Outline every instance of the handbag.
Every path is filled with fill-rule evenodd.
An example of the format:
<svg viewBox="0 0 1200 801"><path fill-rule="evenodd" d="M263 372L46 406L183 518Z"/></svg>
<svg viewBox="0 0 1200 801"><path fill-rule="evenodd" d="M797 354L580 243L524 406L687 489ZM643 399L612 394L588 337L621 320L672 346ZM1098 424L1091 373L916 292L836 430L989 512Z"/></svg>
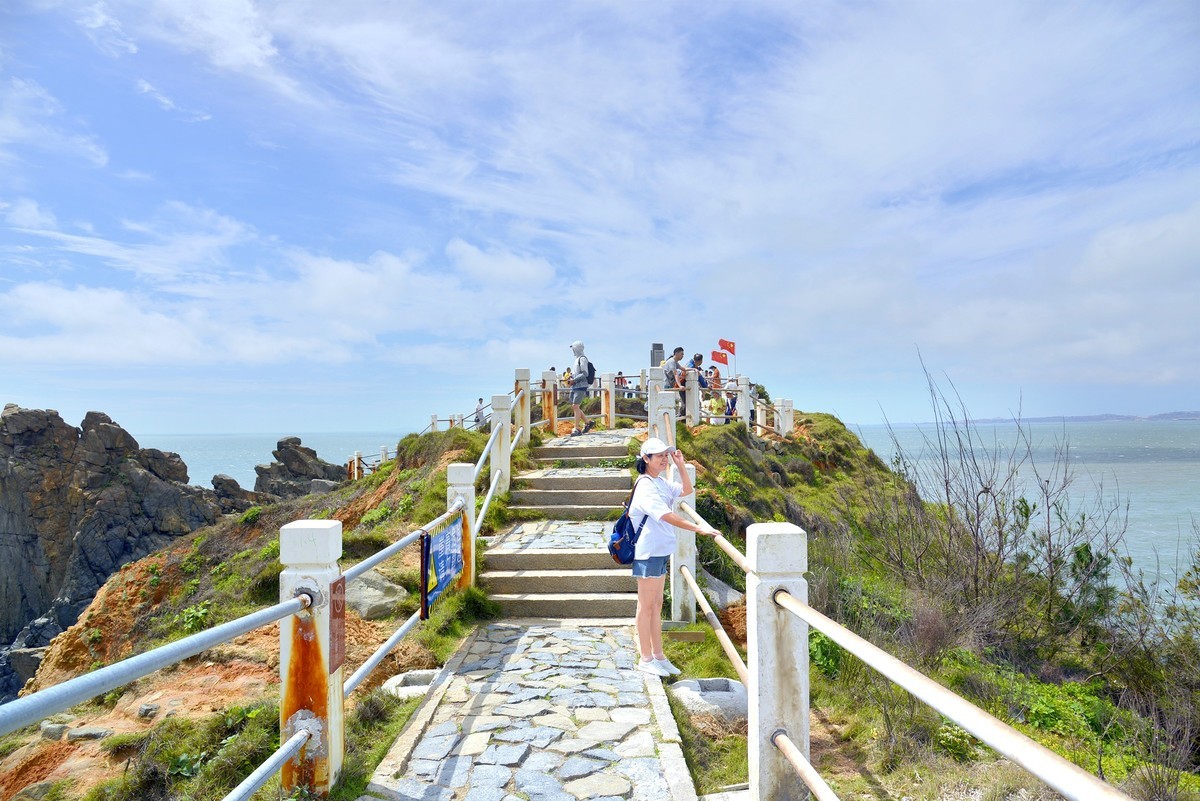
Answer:
<svg viewBox="0 0 1200 801"><path fill-rule="evenodd" d="M625 503L622 513L614 525L608 543L608 552L615 562L621 565L629 565L634 561L636 544L642 529L648 519L648 513L635 529L629 516L629 508L637 483L636 481Z"/></svg>

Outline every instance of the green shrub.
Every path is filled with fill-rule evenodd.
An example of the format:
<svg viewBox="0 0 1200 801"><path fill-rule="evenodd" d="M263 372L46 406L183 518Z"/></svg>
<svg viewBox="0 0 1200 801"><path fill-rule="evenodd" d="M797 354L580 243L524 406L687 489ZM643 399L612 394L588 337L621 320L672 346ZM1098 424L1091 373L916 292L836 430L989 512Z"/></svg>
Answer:
<svg viewBox="0 0 1200 801"><path fill-rule="evenodd" d="M257 522L263 511L263 507L255 505L249 508L240 516L238 522L244 526L250 526Z"/></svg>
<svg viewBox="0 0 1200 801"><path fill-rule="evenodd" d="M386 504L382 504L363 515L360 521L360 526L371 527L380 524L389 518L393 513L393 509Z"/></svg>

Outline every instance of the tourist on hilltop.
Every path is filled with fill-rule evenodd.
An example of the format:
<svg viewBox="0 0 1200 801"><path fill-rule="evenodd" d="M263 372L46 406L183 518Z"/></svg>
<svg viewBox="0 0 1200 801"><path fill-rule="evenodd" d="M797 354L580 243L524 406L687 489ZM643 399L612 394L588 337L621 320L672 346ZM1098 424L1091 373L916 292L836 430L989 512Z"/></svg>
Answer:
<svg viewBox="0 0 1200 801"><path fill-rule="evenodd" d="M708 370L708 374L709 386L713 389L721 389L723 386L722 377L718 367L714 363Z"/></svg>
<svg viewBox="0 0 1200 801"><path fill-rule="evenodd" d="M709 387L703 366L703 358L701 354L697 353L692 358L689 368L697 373L700 388L707 388Z"/></svg>
<svg viewBox="0 0 1200 801"><path fill-rule="evenodd" d="M666 389L678 392L682 403L684 398L683 394L685 381L685 369L682 362L685 352L683 346L678 346L673 351L671 356L663 362L665 385Z"/></svg>
<svg viewBox="0 0 1200 801"><path fill-rule="evenodd" d="M570 398L574 414L575 424L570 436L576 436L591 430L594 424L592 421L586 421L581 405L587 394L590 384L588 378L588 361L584 353L584 342L576 341L570 346L575 357L575 361L572 370L573 377Z"/></svg>
<svg viewBox="0 0 1200 801"><path fill-rule="evenodd" d="M618 391L618 397L630 397L627 392L623 391L627 389L628 384L627 380L622 371L618 371L614 379L614 386Z"/></svg>
<svg viewBox="0 0 1200 801"><path fill-rule="evenodd" d="M637 582L637 608L635 621L640 659L636 669L661 677L679 674L679 670L666 657L663 649L661 612L664 598L664 586L670 558L676 547L675 528L693 531L701 535L714 536L718 533L706 524L700 526L672 511L679 499L693 492L691 480L685 468L685 461L681 452L659 439L651 437L642 444L636 466L639 477L635 485L629 508L630 519L642 527L636 544L632 572ZM680 481L668 479L668 467L673 461Z"/></svg>
<svg viewBox="0 0 1200 801"><path fill-rule="evenodd" d="M475 427L477 430L481 427L484 408L483 399L479 397L477 404L474 417Z"/></svg>

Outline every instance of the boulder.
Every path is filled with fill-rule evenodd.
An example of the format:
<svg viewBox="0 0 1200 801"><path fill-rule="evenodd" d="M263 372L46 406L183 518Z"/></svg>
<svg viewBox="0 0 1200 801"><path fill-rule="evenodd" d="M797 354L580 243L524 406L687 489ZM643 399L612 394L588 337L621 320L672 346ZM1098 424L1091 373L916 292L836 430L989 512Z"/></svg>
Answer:
<svg viewBox="0 0 1200 801"><path fill-rule="evenodd" d="M278 441L276 449L272 453L276 460L272 464L256 466L255 492L290 498L302 497L311 491L311 480L318 479L339 482L346 479L346 467L326 462L318 457L315 451L302 445L299 437L287 437Z"/></svg>
<svg viewBox="0 0 1200 801"><path fill-rule="evenodd" d="M39 648L14 648L9 651L9 663L12 669L17 675L23 684L35 675L47 650L44 646Z"/></svg>
<svg viewBox="0 0 1200 801"><path fill-rule="evenodd" d="M228 514L232 513L239 514L256 505L263 505L271 503L279 499L274 497L243 489L237 480L230 476L223 474L213 475L211 482L223 514Z"/></svg>
<svg viewBox="0 0 1200 801"><path fill-rule="evenodd" d="M376 571L370 570L346 585L346 604L364 619L371 620L387 617L393 614L397 604L408 596L407 590L385 578Z"/></svg>

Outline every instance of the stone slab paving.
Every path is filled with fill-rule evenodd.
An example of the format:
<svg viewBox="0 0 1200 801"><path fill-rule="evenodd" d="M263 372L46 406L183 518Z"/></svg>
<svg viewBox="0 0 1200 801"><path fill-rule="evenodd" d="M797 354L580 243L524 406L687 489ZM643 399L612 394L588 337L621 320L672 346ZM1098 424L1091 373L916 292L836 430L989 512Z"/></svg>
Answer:
<svg viewBox="0 0 1200 801"><path fill-rule="evenodd" d="M544 520L520 523L494 537L486 538L488 552L511 552L527 550L574 550L590 548L606 549L608 538L612 531L613 521L586 521Z"/></svg>
<svg viewBox="0 0 1200 801"><path fill-rule="evenodd" d="M569 448L590 447L616 445L625 447L635 434L645 433L645 430L629 429L616 429L607 431L594 431L576 436L561 436L545 441L542 447Z"/></svg>
<svg viewBox="0 0 1200 801"><path fill-rule="evenodd" d="M604 477L625 479L631 481L629 468L615 467L596 467L555 467L543 468L519 474L517 479L542 478L591 478L599 476Z"/></svg>
<svg viewBox="0 0 1200 801"><path fill-rule="evenodd" d="M479 629L446 665L404 732L379 766L362 801L583 801L649 800L696 801L697 797L681 752L679 736L660 680L634 670L635 653L630 626L597 626L594 621L504 621Z"/></svg>

